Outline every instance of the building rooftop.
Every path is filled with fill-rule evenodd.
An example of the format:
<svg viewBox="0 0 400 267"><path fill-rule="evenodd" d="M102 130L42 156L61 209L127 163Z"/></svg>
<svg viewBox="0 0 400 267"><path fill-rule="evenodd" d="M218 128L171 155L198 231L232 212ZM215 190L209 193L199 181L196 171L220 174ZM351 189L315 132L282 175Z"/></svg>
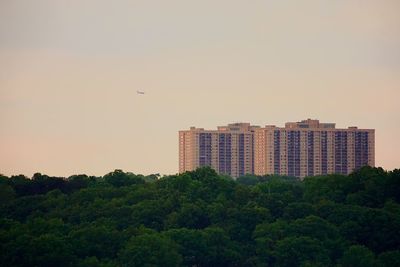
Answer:
<svg viewBox="0 0 400 267"><path fill-rule="evenodd" d="M288 129L297 128L324 128L335 129L335 123L320 123L319 120L309 119L305 120L303 120L299 122L289 122L285 124L285 128L290 128Z"/></svg>
<svg viewBox="0 0 400 267"><path fill-rule="evenodd" d="M289 122L285 123L284 129L336 129L336 123L322 123L316 119L312 119L308 118L308 119L297 122ZM231 123L225 126L218 126L216 130L206 130L203 128L190 127L190 131L203 131L212 132L216 131L221 132L221 131L232 132L241 132L254 131L261 128L260 126L252 125L246 122L238 122L236 123ZM265 125L265 128L270 129L276 128L283 129L274 125ZM350 126L347 130L358 130L358 127L354 126ZM346 130L344 129L337 129L340 130Z"/></svg>

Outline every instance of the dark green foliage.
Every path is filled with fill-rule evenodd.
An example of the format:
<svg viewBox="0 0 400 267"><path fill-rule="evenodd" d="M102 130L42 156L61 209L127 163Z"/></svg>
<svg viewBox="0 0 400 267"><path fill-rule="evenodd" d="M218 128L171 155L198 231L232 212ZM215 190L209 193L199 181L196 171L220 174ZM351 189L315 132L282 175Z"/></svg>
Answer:
<svg viewBox="0 0 400 267"><path fill-rule="evenodd" d="M328 266L330 263L328 252L323 246L319 240L305 236L297 237L291 236L283 239L277 242L276 247L273 253L275 260L276 266L288 267L299 266L303 266L307 264L314 266Z"/></svg>
<svg viewBox="0 0 400 267"><path fill-rule="evenodd" d="M13 187L9 185L4 183L0 183L0 203L5 203L10 201L14 199L16 195L15 191Z"/></svg>
<svg viewBox="0 0 400 267"><path fill-rule="evenodd" d="M366 247L358 245L354 245L350 247L344 252L342 259L340 261L342 266L345 267L371 267L375 265L375 257L372 251L371 251Z"/></svg>
<svg viewBox="0 0 400 267"><path fill-rule="evenodd" d="M122 267L123 266L163 266L170 267L180 265L183 257L178 252L178 246L171 240L169 238L158 233L144 234L132 237L121 250L118 259Z"/></svg>
<svg viewBox="0 0 400 267"><path fill-rule="evenodd" d="M115 258L123 241L122 234L118 231L111 225L106 225L98 223L91 225L83 226L78 229L74 230L70 232L68 237L73 248L75 255L81 258L91 257L95 257L98 259L107 258L111 259Z"/></svg>
<svg viewBox="0 0 400 267"><path fill-rule="evenodd" d="M135 184L142 184L145 182L143 178L139 176L137 176L132 173L126 173L121 170L118 169L113 172L107 174L103 177L105 181L113 186L118 187L127 186Z"/></svg>
<svg viewBox="0 0 400 267"><path fill-rule="evenodd" d="M383 267L400 266L400 251L398 250L394 251L388 251L383 253L379 255L377 260L377 264L379 267Z"/></svg>
<svg viewBox="0 0 400 267"><path fill-rule="evenodd" d="M116 170L102 177L89 177L85 175L74 175L67 178L51 177L37 173L30 179L22 175L9 177L0 174L0 266L79 266L100 267L123 266L340 266L400 266L400 170L387 172L380 168L365 167L348 176L336 175L308 177L303 181L292 177L246 175L235 180L226 176L221 176L209 167L178 175L161 177L157 174L146 176Z"/></svg>
<svg viewBox="0 0 400 267"><path fill-rule="evenodd" d="M285 207L283 217L284 218L288 220L292 220L300 218L303 218L310 215L316 214L315 210L312 204L304 202L292 202L294 203L290 203Z"/></svg>

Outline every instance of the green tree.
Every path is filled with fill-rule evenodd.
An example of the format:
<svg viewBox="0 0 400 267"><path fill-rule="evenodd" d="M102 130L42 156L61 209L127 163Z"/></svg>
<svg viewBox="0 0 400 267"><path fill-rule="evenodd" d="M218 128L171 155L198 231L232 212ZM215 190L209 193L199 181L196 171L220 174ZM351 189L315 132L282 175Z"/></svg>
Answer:
<svg viewBox="0 0 400 267"><path fill-rule="evenodd" d="M277 242L274 252L276 266L289 267L301 266L309 264L313 266L328 266L330 263L328 252L324 248L320 241L309 237L287 237Z"/></svg>
<svg viewBox="0 0 400 267"><path fill-rule="evenodd" d="M198 202L194 204L190 203L183 203L182 207L179 211L177 215L177 222L180 227L188 228L201 229L207 227L209 224L209 219L203 204Z"/></svg>
<svg viewBox="0 0 400 267"><path fill-rule="evenodd" d="M182 261L182 256L178 252L178 246L171 239L157 233L145 234L132 237L121 251L119 254L119 261L122 266L130 267L133 266L179 266Z"/></svg>
<svg viewBox="0 0 400 267"><path fill-rule="evenodd" d="M207 249L207 266L232 266L239 265L240 255L240 251L236 245L222 228L218 227L210 227L203 230L206 245Z"/></svg>
<svg viewBox="0 0 400 267"><path fill-rule="evenodd" d="M98 259L107 258L112 259L116 257L117 253L120 249L122 244L123 239L121 235L117 230L105 225L97 225L93 224L85 227L82 226L77 229L70 232L69 237L71 241L75 255L81 258L91 257L95 257Z"/></svg>
<svg viewBox="0 0 400 267"><path fill-rule="evenodd" d="M106 182L116 187L128 186L134 184L143 184L144 180L141 178L137 176L132 173L126 173L121 170L117 169L116 170L107 174L103 177Z"/></svg>
<svg viewBox="0 0 400 267"><path fill-rule="evenodd" d="M394 251L388 251L383 253L379 255L377 261L377 265L380 267L385 267L400 266L400 251L398 250Z"/></svg>
<svg viewBox="0 0 400 267"><path fill-rule="evenodd" d="M349 247L344 253L340 261L343 267L370 267L374 266L375 262L374 255L369 249L364 246L356 245L352 245L354 246Z"/></svg>
<svg viewBox="0 0 400 267"><path fill-rule="evenodd" d="M296 202L292 203L289 203L284 209L283 218L287 219L288 220L292 220L307 217L307 216L315 214L315 210L313 206L311 204L303 202Z"/></svg>
<svg viewBox="0 0 400 267"><path fill-rule="evenodd" d="M9 185L4 183L0 183L0 204L4 204L8 202L9 202L14 199L16 195L15 191L12 186Z"/></svg>
<svg viewBox="0 0 400 267"><path fill-rule="evenodd" d="M35 266L70 266L74 259L70 245L64 237L51 234L44 234L32 240L31 246L31 250L30 254L32 258L31 259L30 265Z"/></svg>
<svg viewBox="0 0 400 267"><path fill-rule="evenodd" d="M173 229L164 233L169 237L179 246L179 252L183 257L183 265L188 266L206 266L208 259L208 250L206 236L202 230L179 228L181 229Z"/></svg>

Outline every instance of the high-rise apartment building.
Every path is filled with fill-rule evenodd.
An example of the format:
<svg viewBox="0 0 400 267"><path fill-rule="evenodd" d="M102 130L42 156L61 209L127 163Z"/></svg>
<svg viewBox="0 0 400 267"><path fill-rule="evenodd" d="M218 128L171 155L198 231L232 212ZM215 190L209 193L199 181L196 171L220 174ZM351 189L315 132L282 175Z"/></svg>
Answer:
<svg viewBox="0 0 400 267"><path fill-rule="evenodd" d="M252 126L248 123L234 123L227 126L221 126L216 130L205 130L201 128L190 127L190 130L179 132L179 173L190 171L202 166L210 166L221 174L225 174L236 177L249 173L254 173L254 131L257 127Z"/></svg>
<svg viewBox="0 0 400 267"><path fill-rule="evenodd" d="M254 157L255 161L255 175L273 174L286 175L300 177L329 174L334 173L343 174L347 174L366 165L374 166L375 162L374 137L374 130L370 129L359 129L356 127L350 127L347 129L336 129L334 123L321 123L317 120L309 120L293 123L286 123L285 128L279 128L275 126L266 126L255 131L255 153Z"/></svg>
<svg viewBox="0 0 400 267"><path fill-rule="evenodd" d="M336 129L334 123L321 123L317 120L308 119L300 122L287 122L284 128L273 126L266 126L262 128L245 123L230 124L212 131L192 127L189 131L179 131L179 171L181 172L193 170L202 166L210 166L221 174L226 174L236 177L246 174L254 174L258 175L273 174L301 177L334 173L347 174L365 165L374 166L375 158L374 129L359 129L353 126L346 129Z"/></svg>

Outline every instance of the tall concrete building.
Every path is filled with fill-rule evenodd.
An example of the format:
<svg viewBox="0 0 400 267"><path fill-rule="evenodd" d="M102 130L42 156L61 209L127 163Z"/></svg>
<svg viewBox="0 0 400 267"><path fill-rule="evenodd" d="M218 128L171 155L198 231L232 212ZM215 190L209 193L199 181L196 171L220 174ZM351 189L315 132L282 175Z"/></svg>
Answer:
<svg viewBox="0 0 400 267"><path fill-rule="evenodd" d="M334 123L321 123L317 120L308 119L300 122L288 122L283 129L275 126L266 126L262 128L245 123L230 124L212 131L192 127L189 131L179 131L179 172L191 171L202 166L212 166L218 173L227 174L236 177L246 174L254 174L258 175L273 174L301 177L334 173L347 174L366 165L375 166L375 156L374 129L359 129L353 126L346 129L336 129Z"/></svg>
<svg viewBox="0 0 400 267"><path fill-rule="evenodd" d="M334 123L321 123L317 120L308 119L300 122L291 123L286 123L285 128L279 128L275 126L266 126L255 131L255 175L273 174L286 175L300 177L330 174L334 173L343 174L347 174L366 165L375 166L375 157L374 130L370 129L359 129L356 127L350 127L347 129L336 129Z"/></svg>
<svg viewBox="0 0 400 267"><path fill-rule="evenodd" d="M179 132L179 173L190 171L202 166L210 166L221 174L225 174L236 177L249 173L254 173L254 131L257 127L252 126L248 123L234 123L227 126L221 126L216 130L205 130L202 128L191 127L190 130Z"/></svg>

